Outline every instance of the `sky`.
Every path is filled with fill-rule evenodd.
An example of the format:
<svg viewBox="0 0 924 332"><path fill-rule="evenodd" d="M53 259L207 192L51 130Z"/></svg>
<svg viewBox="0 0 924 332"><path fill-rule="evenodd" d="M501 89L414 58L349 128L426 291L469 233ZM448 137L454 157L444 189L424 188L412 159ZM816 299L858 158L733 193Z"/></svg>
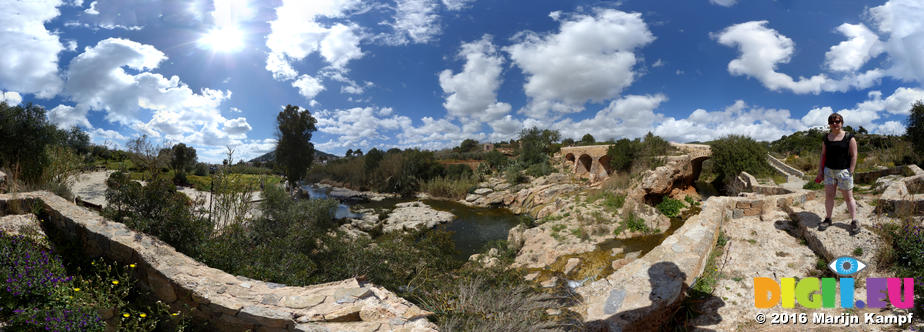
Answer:
<svg viewBox="0 0 924 332"><path fill-rule="evenodd" d="M312 139L316 149L340 155L349 149L404 148L440 149L457 145L466 138L492 143L516 138L522 129L535 127L559 130L563 137L579 139L588 132L598 140L641 137L650 132L675 142L707 141L734 134L769 142L799 130L823 126L830 112L842 113L846 124L880 134L903 134L912 102L924 97L924 1L671 0L575 1L404 0L384 1L334 0L0 0L0 102L43 105L51 122L63 127L79 126L87 131L94 143L123 149L126 141L144 134L158 144L184 143L196 147L200 161L221 162L229 147L235 150L234 159L250 159L275 148L276 115L289 104L309 110L318 123Z"/></svg>

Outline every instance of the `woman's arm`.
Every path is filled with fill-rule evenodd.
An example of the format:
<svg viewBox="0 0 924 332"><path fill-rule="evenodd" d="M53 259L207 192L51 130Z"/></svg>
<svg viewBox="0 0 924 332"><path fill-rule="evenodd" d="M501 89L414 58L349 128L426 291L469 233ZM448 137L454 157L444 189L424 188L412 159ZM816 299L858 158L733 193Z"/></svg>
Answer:
<svg viewBox="0 0 924 332"><path fill-rule="evenodd" d="M855 172L855 169L858 156L858 146L857 142L855 138L851 138L849 145L850 164L849 172L852 174Z"/></svg>
<svg viewBox="0 0 924 332"><path fill-rule="evenodd" d="M822 150L819 165L818 171L815 182L820 183L824 176L824 166L826 157L826 149L824 143L822 146Z"/></svg>

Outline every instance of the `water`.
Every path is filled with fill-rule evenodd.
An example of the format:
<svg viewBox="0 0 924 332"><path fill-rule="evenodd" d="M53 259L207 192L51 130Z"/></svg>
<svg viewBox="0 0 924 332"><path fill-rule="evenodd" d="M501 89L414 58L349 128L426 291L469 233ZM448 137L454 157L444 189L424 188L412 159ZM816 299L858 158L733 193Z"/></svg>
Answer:
<svg viewBox="0 0 924 332"><path fill-rule="evenodd" d="M506 240L510 229L519 224L519 217L505 208L491 208L471 207L453 201L439 200L424 200L425 203L435 209L452 213L457 217L453 221L437 227L453 232L452 237L455 243L459 258L467 259L470 255L480 252L486 244L499 240Z"/></svg>
<svg viewBox="0 0 924 332"><path fill-rule="evenodd" d="M480 252L486 244L499 240L506 240L509 230L519 223L519 217L505 208L490 208L472 207L452 201L444 200L424 200L424 203L437 210L450 212L457 217L446 224L437 226L437 229L451 231L457 252L457 259L467 259L470 255ZM389 198L378 202L373 201L354 204L355 208L368 209L373 209L377 212L394 209L397 203L416 201L412 199ZM311 199L319 199L328 198L329 189L308 185L302 187L309 195ZM363 214L352 212L349 205L340 203L335 214L335 218L361 218Z"/></svg>
<svg viewBox="0 0 924 332"><path fill-rule="evenodd" d="M330 198L328 194L330 190L329 188L321 188L311 185L305 185L300 187L307 192L310 199L323 199ZM355 213L351 211L349 206L343 203L339 203L334 214L334 219L355 218L361 218L362 214Z"/></svg>

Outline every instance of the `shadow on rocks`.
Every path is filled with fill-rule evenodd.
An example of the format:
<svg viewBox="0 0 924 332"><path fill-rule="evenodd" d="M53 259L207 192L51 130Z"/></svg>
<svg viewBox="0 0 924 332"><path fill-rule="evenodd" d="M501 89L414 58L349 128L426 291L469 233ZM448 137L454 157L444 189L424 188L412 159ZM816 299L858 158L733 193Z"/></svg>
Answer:
<svg viewBox="0 0 924 332"><path fill-rule="evenodd" d="M710 294L691 289L686 283L686 275L672 262L660 262L649 267L648 273L651 290L648 296L651 305L645 307L619 312L627 293L626 288L631 289L634 285L626 285L611 291L604 309L606 313L615 313L603 320L588 322L587 331L683 331L696 329L703 330L695 326L705 326L718 324L722 319L717 309L725 305L723 300Z"/></svg>

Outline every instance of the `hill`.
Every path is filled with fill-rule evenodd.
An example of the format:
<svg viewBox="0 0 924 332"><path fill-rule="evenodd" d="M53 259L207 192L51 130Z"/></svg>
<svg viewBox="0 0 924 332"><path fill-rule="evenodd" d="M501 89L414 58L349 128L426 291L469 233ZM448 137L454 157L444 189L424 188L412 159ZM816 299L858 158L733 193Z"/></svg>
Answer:
<svg viewBox="0 0 924 332"><path fill-rule="evenodd" d="M315 150L314 161L325 160L335 160L341 157L335 155L318 150ZM275 151L271 151L262 155L250 160L249 162L266 162L275 160Z"/></svg>

